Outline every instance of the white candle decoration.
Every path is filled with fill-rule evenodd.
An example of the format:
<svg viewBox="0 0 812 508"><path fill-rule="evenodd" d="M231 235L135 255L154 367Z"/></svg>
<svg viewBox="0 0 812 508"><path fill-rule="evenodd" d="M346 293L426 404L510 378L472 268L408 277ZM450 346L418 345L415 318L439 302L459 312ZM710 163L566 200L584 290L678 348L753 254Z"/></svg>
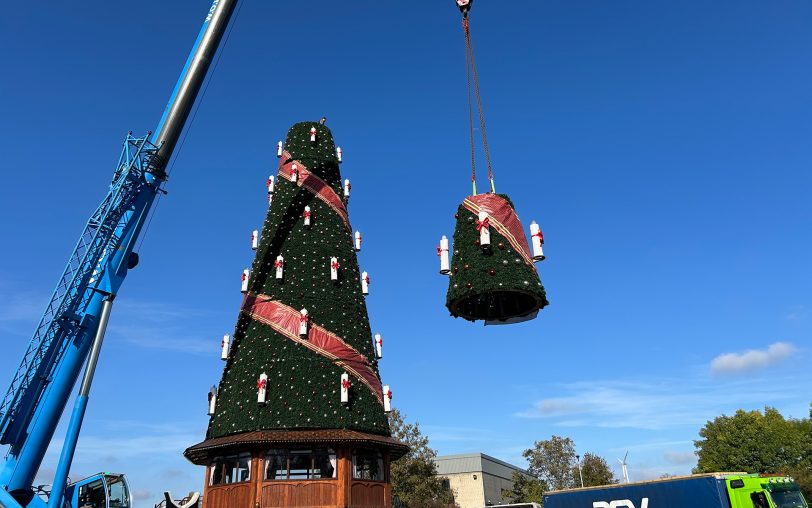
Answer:
<svg viewBox="0 0 812 508"><path fill-rule="evenodd" d="M275 178L272 174L268 177L267 184L267 189L269 194L273 194L275 189Z"/></svg>
<svg viewBox="0 0 812 508"><path fill-rule="evenodd" d="M351 186L350 181L349 179L345 179L344 183L343 194L346 199L348 199L350 195Z"/></svg>
<svg viewBox="0 0 812 508"><path fill-rule="evenodd" d="M484 211L480 211L478 215L477 228L480 234L480 243L481 247L485 247L490 246L490 229L489 218L488 213Z"/></svg>
<svg viewBox="0 0 812 508"><path fill-rule="evenodd" d="M270 207L272 203L273 196L274 195L269 193L268 196L268 206Z"/></svg>
<svg viewBox="0 0 812 508"><path fill-rule="evenodd" d="M217 396L217 391L218 391L216 386L212 386L208 394L208 415L212 417L215 413Z"/></svg>
<svg viewBox="0 0 812 508"><path fill-rule="evenodd" d="M447 237L443 235L440 240L440 244L437 249L437 254L440 258L440 274L449 275L451 271L450 269L449 252L449 242Z"/></svg>
<svg viewBox="0 0 812 508"><path fill-rule="evenodd" d="M258 249L259 241L259 234L258 230L254 230L252 233L251 240L251 245L253 250L257 250Z"/></svg>
<svg viewBox="0 0 812 508"><path fill-rule="evenodd" d="M542 232L539 225L533 220L530 225L531 240L533 253L533 259L537 261L541 261L545 259L543 251L543 245L544 241Z"/></svg>
<svg viewBox="0 0 812 508"><path fill-rule="evenodd" d="M309 317L307 309L303 308L300 312L299 335L302 337L307 337L309 328Z"/></svg>
<svg viewBox="0 0 812 508"><path fill-rule="evenodd" d="M291 168L291 181L294 183L298 182L299 174L298 164L293 164Z"/></svg>
<svg viewBox="0 0 812 508"><path fill-rule="evenodd" d="M241 279L241 292L245 294L248 290L248 283L250 275L250 271L249 269L245 269L242 274Z"/></svg>
<svg viewBox="0 0 812 508"><path fill-rule="evenodd" d="M283 279L284 273L284 259L282 255L278 255L274 263L275 273L275 279L279 280Z"/></svg>
<svg viewBox="0 0 812 508"><path fill-rule="evenodd" d="M341 375L340 383L341 393L341 403L345 404L349 403L349 395L351 384L349 380L349 376L346 372Z"/></svg>
<svg viewBox="0 0 812 508"><path fill-rule="evenodd" d="M338 162L341 163L343 162L343 152L341 147L337 147L336 150L336 154Z"/></svg>
<svg viewBox="0 0 812 508"><path fill-rule="evenodd" d="M266 399L268 378L267 374L263 373L259 376L257 383L257 402L262 405L266 404Z"/></svg>
<svg viewBox="0 0 812 508"><path fill-rule="evenodd" d="M304 224L305 227L310 227L311 225L311 209L309 206L305 206L303 214Z"/></svg>
<svg viewBox="0 0 812 508"><path fill-rule="evenodd" d="M222 339L221 344L221 360L225 361L228 359L230 347L230 334L225 334Z"/></svg>
<svg viewBox="0 0 812 508"><path fill-rule="evenodd" d="M330 260L330 273L331 281L338 281L338 271L340 267L337 258L333 257Z"/></svg>
<svg viewBox="0 0 812 508"><path fill-rule="evenodd" d="M370 279L368 274L365 270L361 276L361 278L362 294L365 296L369 294L369 289Z"/></svg>
<svg viewBox="0 0 812 508"><path fill-rule="evenodd" d="M383 394L384 406L384 410L387 414L392 411L391 403L393 395L389 385L384 385L382 390Z"/></svg>
<svg viewBox="0 0 812 508"><path fill-rule="evenodd" d="M277 157L280 158L282 157L283 153L283 143L282 141L278 141L277 146Z"/></svg>
<svg viewBox="0 0 812 508"><path fill-rule="evenodd" d="M362 241L362 236L360 232L356 231L354 236L355 240L355 248L356 252L357 252L361 251Z"/></svg>
<svg viewBox="0 0 812 508"><path fill-rule="evenodd" d="M382 351L383 341L381 336L378 332L375 335L374 341L376 357L379 359L382 359Z"/></svg>
<svg viewBox="0 0 812 508"><path fill-rule="evenodd" d="M311 127L310 132L310 141L312 142L316 142L317 138L317 130L315 127Z"/></svg>

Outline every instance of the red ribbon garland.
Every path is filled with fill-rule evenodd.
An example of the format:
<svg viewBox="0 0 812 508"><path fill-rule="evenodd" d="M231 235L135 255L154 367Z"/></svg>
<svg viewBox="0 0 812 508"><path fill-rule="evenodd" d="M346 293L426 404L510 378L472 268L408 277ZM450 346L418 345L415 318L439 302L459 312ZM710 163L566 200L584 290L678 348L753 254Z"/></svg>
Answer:
<svg viewBox="0 0 812 508"><path fill-rule="evenodd" d="M486 217L484 221L481 221L477 220L476 223L476 227L477 231L480 231L480 233L483 228L489 228L490 226L489 217Z"/></svg>

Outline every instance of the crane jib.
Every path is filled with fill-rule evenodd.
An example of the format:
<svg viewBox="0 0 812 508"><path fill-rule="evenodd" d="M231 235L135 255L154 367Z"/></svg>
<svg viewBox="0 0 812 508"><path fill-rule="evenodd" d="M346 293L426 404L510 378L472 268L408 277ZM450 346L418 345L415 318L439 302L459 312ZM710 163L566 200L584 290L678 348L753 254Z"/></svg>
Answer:
<svg viewBox="0 0 812 508"><path fill-rule="evenodd" d="M108 193L87 223L46 308L0 407L0 443L10 445L9 452L0 467L0 506L29 506L31 487L60 418L71 397L70 393L89 354L90 347L99 325L104 301L116 295L132 263L133 248L165 177L165 169L173 154L237 4L239 0L214 0L154 134L138 138L128 134Z"/></svg>

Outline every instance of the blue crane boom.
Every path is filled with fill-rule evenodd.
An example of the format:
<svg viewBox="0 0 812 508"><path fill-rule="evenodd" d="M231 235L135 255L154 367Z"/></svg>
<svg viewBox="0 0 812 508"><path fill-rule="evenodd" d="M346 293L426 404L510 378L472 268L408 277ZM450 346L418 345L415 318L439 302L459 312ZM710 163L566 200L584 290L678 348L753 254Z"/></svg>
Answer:
<svg viewBox="0 0 812 508"><path fill-rule="evenodd" d="M142 137L127 136L107 194L87 223L47 306L0 406L0 444L9 445L8 453L0 465L0 507L46 507L45 502L35 494L32 485L82 368L86 364L85 376L74 409L48 504L52 508L61 508L66 482L87 403L88 395L112 303L129 270L137 265L139 256L132 250L166 177L167 167L239 0L214 0L155 132Z"/></svg>

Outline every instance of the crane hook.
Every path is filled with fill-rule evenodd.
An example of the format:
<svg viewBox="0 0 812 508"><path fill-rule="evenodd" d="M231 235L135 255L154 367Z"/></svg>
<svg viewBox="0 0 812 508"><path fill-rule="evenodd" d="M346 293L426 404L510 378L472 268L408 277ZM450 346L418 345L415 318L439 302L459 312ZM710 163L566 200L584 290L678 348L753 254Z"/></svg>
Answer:
<svg viewBox="0 0 812 508"><path fill-rule="evenodd" d="M474 0L456 0L457 5L462 13L464 17L467 17L472 5L473 1Z"/></svg>

